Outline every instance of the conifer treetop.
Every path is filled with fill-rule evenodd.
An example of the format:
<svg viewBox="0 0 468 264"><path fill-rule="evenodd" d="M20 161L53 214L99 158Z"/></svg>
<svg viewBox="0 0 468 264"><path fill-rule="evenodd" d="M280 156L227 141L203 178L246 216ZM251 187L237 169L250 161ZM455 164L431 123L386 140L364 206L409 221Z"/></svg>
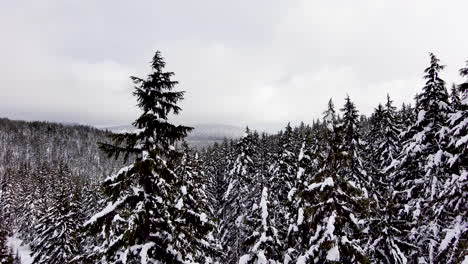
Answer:
<svg viewBox="0 0 468 264"><path fill-rule="evenodd" d="M115 145L104 143L100 143L100 148L110 156L118 158L120 154L124 154L124 159L127 160L130 154L141 155L144 151L160 155L169 149L171 145L178 141L183 139L193 128L185 126L171 124L168 120L171 113L177 115L182 109L176 104L183 99L184 91L173 91L173 88L179 83L170 79L175 73L164 71L165 63L160 51L156 51L151 63L152 71L145 79L133 76L130 77L135 85L133 94L137 99L137 105L143 113L132 124L138 129L138 133L125 133L112 135L112 139Z"/></svg>

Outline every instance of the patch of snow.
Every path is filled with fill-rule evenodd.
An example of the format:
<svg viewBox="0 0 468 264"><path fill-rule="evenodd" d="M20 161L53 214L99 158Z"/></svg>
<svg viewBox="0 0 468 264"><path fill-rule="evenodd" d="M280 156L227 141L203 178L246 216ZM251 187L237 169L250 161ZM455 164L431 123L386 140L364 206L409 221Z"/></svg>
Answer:
<svg viewBox="0 0 468 264"><path fill-rule="evenodd" d="M262 196L261 198L260 205L262 212L262 223L265 227L267 225L268 209L267 202L268 204L268 188L266 187L264 187L262 191Z"/></svg>
<svg viewBox="0 0 468 264"><path fill-rule="evenodd" d="M465 257L463 261L462 264L468 264L468 255L466 256Z"/></svg>
<svg viewBox="0 0 468 264"><path fill-rule="evenodd" d="M185 195L187 194L187 190L186 186L182 186L181 189L182 194Z"/></svg>
<svg viewBox="0 0 468 264"><path fill-rule="evenodd" d="M297 189L296 188L292 188L288 193L288 201L292 201L292 199L294 195L295 194Z"/></svg>
<svg viewBox="0 0 468 264"><path fill-rule="evenodd" d="M148 250L152 248L155 244L154 242L149 242L142 246L140 253L141 261L142 264L147 264L149 259L148 258Z"/></svg>
<svg viewBox="0 0 468 264"><path fill-rule="evenodd" d="M111 181L111 182L115 181L116 178L120 175L126 173L131 169L133 168L133 165L130 165L122 168L116 173L106 178L105 181Z"/></svg>
<svg viewBox="0 0 468 264"><path fill-rule="evenodd" d="M33 263L32 253L30 247L27 245L23 244L23 241L17 237L17 234L14 234L13 237L7 237L7 245L11 248L15 255L17 252L19 256L21 261L21 264L29 264Z"/></svg>
<svg viewBox="0 0 468 264"><path fill-rule="evenodd" d="M307 258L306 256L300 256L297 261L296 264L306 264Z"/></svg>
<svg viewBox="0 0 468 264"><path fill-rule="evenodd" d="M338 246L335 245L334 247L330 249L327 253L326 259L330 261L339 261L340 259L340 253L338 247Z"/></svg>
<svg viewBox="0 0 468 264"><path fill-rule="evenodd" d="M205 213L201 213L200 216L200 221L202 221L204 223L208 222L208 219L206 214Z"/></svg>
<svg viewBox="0 0 468 264"><path fill-rule="evenodd" d="M468 135L466 135L464 136L455 143L456 147L458 147L467 143L468 143Z"/></svg>
<svg viewBox="0 0 468 264"><path fill-rule="evenodd" d="M266 256L265 256L263 251L259 251L257 254L257 260L256 264L268 264L268 260L267 260Z"/></svg>
<svg viewBox="0 0 468 264"><path fill-rule="evenodd" d="M179 211L183 206L183 200L184 199L180 198L175 206Z"/></svg>
<svg viewBox="0 0 468 264"><path fill-rule="evenodd" d="M333 186L334 184L334 182L332 178L331 177L327 177L323 182L310 184L308 187L308 191L313 190L317 188L320 188L320 191L323 191L324 187L329 186Z"/></svg>
<svg viewBox="0 0 468 264"><path fill-rule="evenodd" d="M232 180L229 184L228 188L225 194L224 199L228 198L233 187L233 183Z"/></svg>
<svg viewBox="0 0 468 264"><path fill-rule="evenodd" d="M87 221L85 222L83 226L87 226L91 224L94 224L98 219L107 215L116 209L116 208L127 200L127 196L124 197L118 200L114 203L110 202L108 204L104 209L97 213L93 216Z"/></svg>
<svg viewBox="0 0 468 264"><path fill-rule="evenodd" d="M297 175L297 179L302 179L300 178L304 175L305 169L301 167L298 169Z"/></svg>
<svg viewBox="0 0 468 264"><path fill-rule="evenodd" d="M418 124L423 121L425 116L426 112L425 110L420 110L418 114L417 123Z"/></svg>
<svg viewBox="0 0 468 264"><path fill-rule="evenodd" d="M246 255L242 256L239 260L238 264L248 264L248 263L250 260L250 255Z"/></svg>
<svg viewBox="0 0 468 264"><path fill-rule="evenodd" d="M301 161L303 159L304 155L304 153L305 143L303 143L301 148L300 151L298 158L298 161Z"/></svg>
<svg viewBox="0 0 468 264"><path fill-rule="evenodd" d="M440 244L439 248L439 252L444 251L450 244L455 237L458 240L460 236L467 227L466 223L462 221L462 217L461 216L457 216L456 221L455 219L456 222L452 229L448 229L447 228L445 237Z"/></svg>
<svg viewBox="0 0 468 264"><path fill-rule="evenodd" d="M298 214L297 223L298 226L302 224L304 219L304 213L303 208L299 208L298 210Z"/></svg>

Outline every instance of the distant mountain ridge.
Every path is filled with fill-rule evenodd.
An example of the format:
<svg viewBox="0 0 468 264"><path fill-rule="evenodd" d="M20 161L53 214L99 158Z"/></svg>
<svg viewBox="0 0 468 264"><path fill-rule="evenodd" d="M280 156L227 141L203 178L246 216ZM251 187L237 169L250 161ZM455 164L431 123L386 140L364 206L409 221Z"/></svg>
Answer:
<svg viewBox="0 0 468 264"><path fill-rule="evenodd" d="M194 129L187 137L186 139L188 143L194 146L202 147L210 145L216 142L221 142L225 138L229 139L233 139L240 138L245 132L244 128L229 125L219 124L199 124L197 125L193 125ZM100 129L109 130L115 133L131 132L136 130L136 128L130 125L123 125L119 126L105 127Z"/></svg>

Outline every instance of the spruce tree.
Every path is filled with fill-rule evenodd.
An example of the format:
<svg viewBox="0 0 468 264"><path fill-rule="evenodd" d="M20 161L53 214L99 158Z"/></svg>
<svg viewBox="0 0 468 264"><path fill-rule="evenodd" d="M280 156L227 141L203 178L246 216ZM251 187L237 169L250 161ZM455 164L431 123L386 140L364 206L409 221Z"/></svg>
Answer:
<svg viewBox="0 0 468 264"><path fill-rule="evenodd" d="M407 255L409 250L414 248L414 246L406 242L405 238L409 230L404 221L400 221L395 217L397 207L393 200L393 181L386 171L387 167L392 163L399 153L401 148L401 144L399 136L401 129L396 110L387 94L387 100L385 107L379 104L374 113L370 138L372 147L370 153L372 158L371 167L372 171L373 183L372 187L373 199L376 203L370 208L369 227L368 243L366 247L368 253L374 263L407 263Z"/></svg>
<svg viewBox="0 0 468 264"><path fill-rule="evenodd" d="M294 145L295 135L289 123L284 130L279 136L277 152L274 160L272 163L273 168L271 173L272 175L270 182L271 186L269 195L270 199L270 206L272 209L270 213L276 221L276 226L282 241L286 239L288 231L288 218L291 212L290 202L288 199L288 193L296 187L296 176L298 163L296 149Z"/></svg>
<svg viewBox="0 0 468 264"><path fill-rule="evenodd" d="M367 209L367 203L366 192L358 181L357 175L353 175L352 163L349 159L356 157L350 157L350 151L358 150L356 146L345 146L343 142L354 141L359 142L356 135L347 135L344 133L357 132L356 122L357 114L353 104L347 98L344 110L346 120L342 125L338 125L330 109L324 114L324 128L320 135L322 143L317 161L318 170L307 184L302 196L306 202L303 218L307 221L309 229L309 239L304 241L308 248L298 259L296 263L300 264L309 263L332 263L336 262L349 263L363 263L367 261L364 250L360 245L363 244L364 224L363 215Z"/></svg>
<svg viewBox="0 0 468 264"><path fill-rule="evenodd" d="M202 169L198 153L191 150L184 140L182 147L183 154L178 167L176 168L175 172L180 178L176 185L180 192L176 198L177 202L176 205L178 215L172 216L177 219L184 219L186 226L185 228L189 233L195 230L201 231L206 235L203 239L202 248L198 249L194 254L195 261L201 263L212 263L216 257L217 246L212 233L214 228L214 224L211 220L214 216L209 203L207 192L207 181L205 173ZM185 247L191 247L188 243Z"/></svg>
<svg viewBox="0 0 468 264"><path fill-rule="evenodd" d="M72 182L70 173L67 167L63 165L59 165L56 169L45 172L51 174L52 180L48 183L54 188L50 194L50 206L39 220L35 228L36 237L31 243L31 247L33 254L33 264L52 264L67 263L73 258L81 253L80 241L78 239L78 230L82 223L81 206L79 198L77 197L78 191Z"/></svg>
<svg viewBox="0 0 468 264"><path fill-rule="evenodd" d="M258 140L252 132L247 128L246 132L236 145L236 152L237 156L231 167L228 177L229 184L223 199L225 203L222 222L222 247L225 252L224 263L237 263L241 256L247 252L248 247L242 243L248 235L245 220L247 210L253 206L253 196L255 193L255 177L257 173L256 167L257 155L257 148Z"/></svg>
<svg viewBox="0 0 468 264"><path fill-rule="evenodd" d="M125 160L132 159L132 163L104 180L103 187L106 198L106 207L88 220L84 226L93 234L103 234L102 242L95 252L96 262L107 263L181 263L194 262L198 252L203 250L208 229L204 213L197 211L191 212L191 217L198 216L199 221L190 223L188 217L178 203L182 191L179 187L185 185L181 176L174 172L181 154L175 149L174 144L185 137L192 128L170 123L168 119L171 114L178 114L181 109L177 104L183 97L184 92L172 90L178 82L172 80L173 73L164 71L165 63L159 51L155 53L151 64L152 72L144 79L137 77L131 77L135 85L134 93L138 102L137 106L143 112L133 124L139 130L135 133L125 133L113 135L114 144L101 143L100 148L111 156L118 157L123 154Z"/></svg>
<svg viewBox="0 0 468 264"><path fill-rule="evenodd" d="M410 257L411 261L424 261L434 263L434 256L438 242L438 234L440 230L440 224L432 209L432 205L441 189L442 183L445 182L446 174L444 170L443 162L448 156L446 150L447 116L450 111L449 98L444 82L440 77L440 72L445 68L431 52L430 57L430 66L425 69L425 75L426 83L421 93L416 96L417 121L409 128L406 136L407 140L403 144L401 153L390 169L395 182L396 196L401 205L399 214L401 221L405 220L413 227L411 233L406 239L410 242L417 245L418 249L413 251Z"/></svg>
<svg viewBox="0 0 468 264"><path fill-rule="evenodd" d="M233 152L230 144L228 140L225 138L221 144L216 143L203 154L203 170L205 171L208 182L207 191L210 207L214 216L215 226L213 232L215 243L218 250L216 253L216 260L219 261L224 258L223 256L225 252L222 251L223 233L225 233L225 229L228 225L228 223L224 221L227 211L224 207L228 205L224 197L229 184L229 172L231 165Z"/></svg>
<svg viewBox="0 0 468 264"><path fill-rule="evenodd" d="M366 197L368 196L367 189L371 182L371 178L365 169L365 162L361 155L364 151L364 145L361 139L361 135L358 111L353 103L348 96L345 100L345 104L342 109L343 117L341 124L341 128L343 135L343 143L341 147L341 151L346 157L345 161L347 165L343 166L345 176L356 184L359 189L363 190Z"/></svg>
<svg viewBox="0 0 468 264"><path fill-rule="evenodd" d="M460 263L466 260L466 249L468 241L468 224L467 220L468 204L468 103L468 79L464 84L457 85L456 89L460 91L461 97L459 105L455 105L454 112L450 114L449 121L450 130L447 136L450 139L448 147L451 157L445 161L445 165L448 169L450 176L446 181L435 206L436 217L440 218L441 224L441 241L437 249L437 253L435 259L437 263ZM460 70L460 74L464 77L468 77L468 67Z"/></svg>
<svg viewBox="0 0 468 264"><path fill-rule="evenodd" d="M243 243L248 246L248 252L239 259L239 264L277 264L281 263L281 259L280 242L278 238L278 234L271 217L271 212L269 209L269 191L268 187L263 187L261 193L259 202L253 204L250 212L248 212L245 223L251 227L250 233Z"/></svg>
<svg viewBox="0 0 468 264"><path fill-rule="evenodd" d="M311 236L310 227L305 214L310 201L306 200L305 196L305 190L312 175L315 173L316 169L313 159L314 159L312 150L308 143L304 140L301 147L298 152L297 157L297 168L289 191L287 196L285 221L288 225L287 235L284 239L284 263L294 263L307 248L307 241L309 241Z"/></svg>
<svg viewBox="0 0 468 264"><path fill-rule="evenodd" d="M400 109L399 114L402 126L402 133L406 134L406 131L413 125L416 120L415 115L415 109L410 105L412 104L407 104L403 103L402 106L401 111Z"/></svg>
<svg viewBox="0 0 468 264"><path fill-rule="evenodd" d="M451 88L450 96L450 100L451 106L455 111L460 107L461 101L460 95L459 88L457 85L453 84Z"/></svg>

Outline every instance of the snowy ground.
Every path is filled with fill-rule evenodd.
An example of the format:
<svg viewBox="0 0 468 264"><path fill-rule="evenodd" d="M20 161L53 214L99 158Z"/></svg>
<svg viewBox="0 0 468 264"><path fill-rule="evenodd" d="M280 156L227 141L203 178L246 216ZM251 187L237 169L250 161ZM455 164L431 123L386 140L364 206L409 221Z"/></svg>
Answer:
<svg viewBox="0 0 468 264"><path fill-rule="evenodd" d="M9 237L7 238L7 242L10 248L12 248L14 253L18 253L20 257L21 261L22 264L31 264L33 260L31 256L31 251L28 245L23 244L22 240L16 237L16 233L13 237Z"/></svg>

